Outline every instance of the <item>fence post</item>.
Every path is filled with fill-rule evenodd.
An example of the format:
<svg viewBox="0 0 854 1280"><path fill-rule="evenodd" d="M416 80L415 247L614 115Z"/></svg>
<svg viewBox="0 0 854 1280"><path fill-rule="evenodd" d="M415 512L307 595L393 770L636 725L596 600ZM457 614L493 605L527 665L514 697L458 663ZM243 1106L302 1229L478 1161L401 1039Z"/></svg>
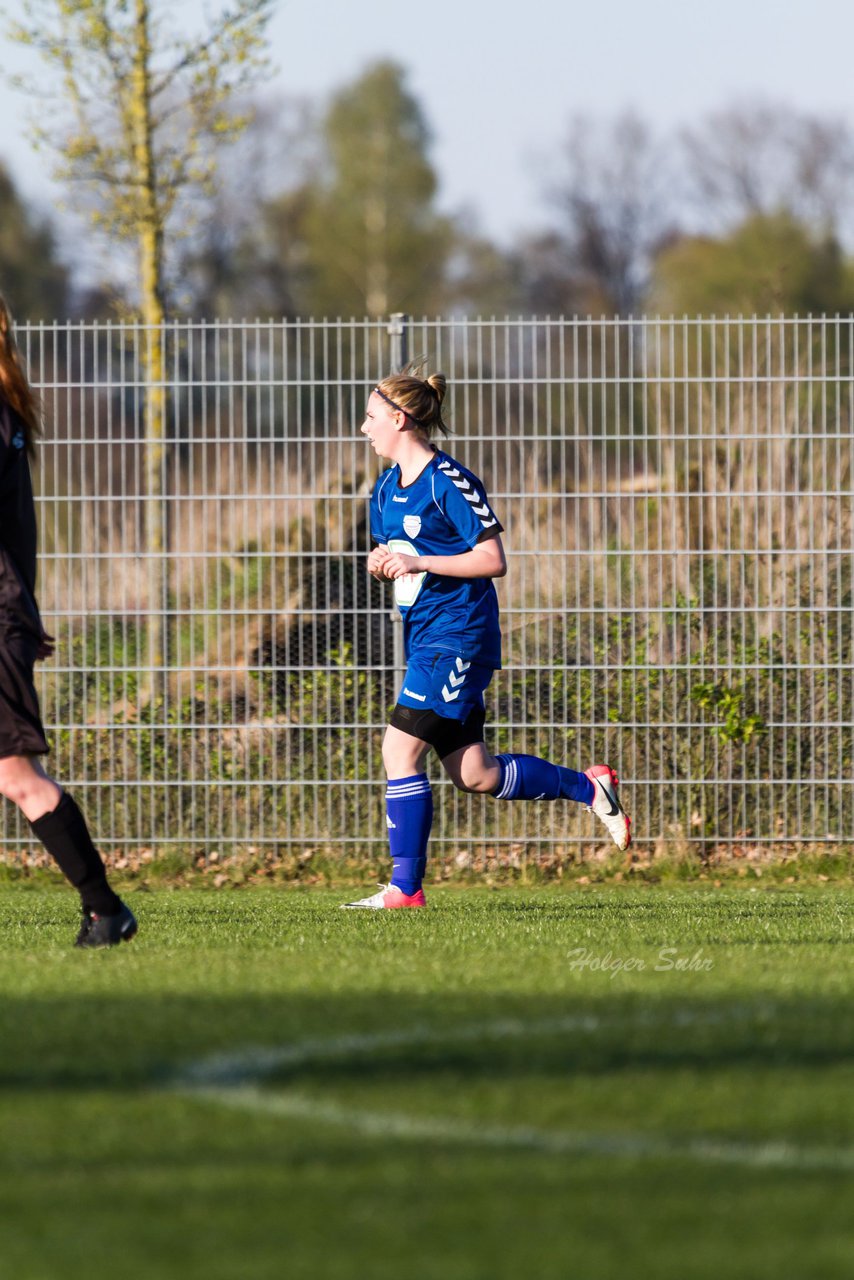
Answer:
<svg viewBox="0 0 854 1280"><path fill-rule="evenodd" d="M390 364L393 372L399 372L403 370L409 361L409 316L405 313L393 313L390 317L387 331L391 339L390 348Z"/></svg>

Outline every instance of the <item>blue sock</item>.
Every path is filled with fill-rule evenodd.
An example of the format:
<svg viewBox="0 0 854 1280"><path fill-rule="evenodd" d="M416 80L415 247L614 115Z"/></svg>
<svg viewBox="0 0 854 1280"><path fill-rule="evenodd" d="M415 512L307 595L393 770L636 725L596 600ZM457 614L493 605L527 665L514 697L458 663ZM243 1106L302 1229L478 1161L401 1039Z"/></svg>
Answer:
<svg viewBox="0 0 854 1280"><path fill-rule="evenodd" d="M510 800L552 800L563 798L586 804L592 803L595 792L594 784L584 773L565 768L534 756L517 754L503 754L496 757L501 770L500 786L493 792L494 798Z"/></svg>
<svg viewBox="0 0 854 1280"><path fill-rule="evenodd" d="M433 811L432 791L426 774L421 773L407 778L391 780L387 784L386 799L388 834L392 861L391 883L408 895L414 895L421 887L426 866L426 849L432 823Z"/></svg>

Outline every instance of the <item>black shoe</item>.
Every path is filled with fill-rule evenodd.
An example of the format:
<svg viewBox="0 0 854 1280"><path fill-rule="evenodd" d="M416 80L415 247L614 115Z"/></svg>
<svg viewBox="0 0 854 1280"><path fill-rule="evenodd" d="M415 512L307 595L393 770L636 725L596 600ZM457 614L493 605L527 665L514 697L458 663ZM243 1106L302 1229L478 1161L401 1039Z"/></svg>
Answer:
<svg viewBox="0 0 854 1280"><path fill-rule="evenodd" d="M83 919L75 946L89 948L102 948L114 946L123 941L129 941L136 935L138 927L136 919L128 907L123 903L119 913L111 916L100 916L84 910Z"/></svg>

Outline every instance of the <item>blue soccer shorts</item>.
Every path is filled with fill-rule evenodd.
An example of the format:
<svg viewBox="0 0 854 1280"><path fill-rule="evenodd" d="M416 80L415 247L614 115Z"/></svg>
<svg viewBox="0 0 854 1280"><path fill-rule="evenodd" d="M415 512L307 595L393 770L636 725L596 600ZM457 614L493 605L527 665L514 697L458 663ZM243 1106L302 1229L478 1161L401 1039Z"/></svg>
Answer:
<svg viewBox="0 0 854 1280"><path fill-rule="evenodd" d="M484 711L483 693L492 679L494 668L471 661L466 662L459 655L427 653L412 655L397 701L399 705L422 711L430 710L442 718L463 722L475 711Z"/></svg>
<svg viewBox="0 0 854 1280"><path fill-rule="evenodd" d="M399 696L390 718L390 725L430 744L442 759L472 744L483 742L485 715L483 693L491 680L494 668L467 661L456 655L438 654L413 655L410 661Z"/></svg>

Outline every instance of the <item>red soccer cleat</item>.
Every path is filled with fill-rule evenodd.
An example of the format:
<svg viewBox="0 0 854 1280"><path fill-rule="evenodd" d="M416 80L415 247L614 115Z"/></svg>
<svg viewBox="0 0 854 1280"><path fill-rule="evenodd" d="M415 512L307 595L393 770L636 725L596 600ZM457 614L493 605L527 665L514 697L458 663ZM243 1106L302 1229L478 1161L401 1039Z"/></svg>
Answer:
<svg viewBox="0 0 854 1280"><path fill-rule="evenodd" d="M385 886L380 886L379 892L360 900L340 905L345 909L355 908L372 910L426 907L426 899L423 890L419 889L414 895L408 895L394 885L390 884Z"/></svg>
<svg viewBox="0 0 854 1280"><path fill-rule="evenodd" d="M597 764L585 771L585 775L592 781L595 791L593 801L588 807L605 825L620 851L627 849L631 842L631 820L620 802L618 794L619 778L608 764Z"/></svg>

